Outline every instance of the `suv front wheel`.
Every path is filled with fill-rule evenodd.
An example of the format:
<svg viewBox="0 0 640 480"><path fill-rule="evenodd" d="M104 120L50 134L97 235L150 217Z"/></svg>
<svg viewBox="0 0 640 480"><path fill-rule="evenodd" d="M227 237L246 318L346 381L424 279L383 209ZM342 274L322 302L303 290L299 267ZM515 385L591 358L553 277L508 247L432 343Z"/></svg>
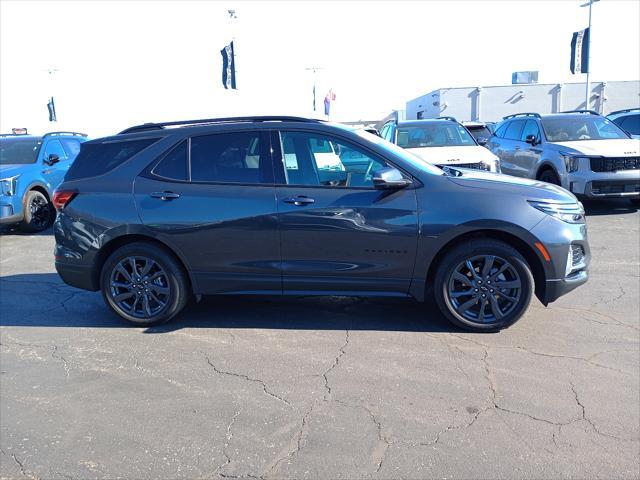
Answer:
<svg viewBox="0 0 640 480"><path fill-rule="evenodd" d="M121 317L133 323L146 326L165 323L182 311L188 301L188 280L181 266L172 255L156 245L143 242L137 242L123 246L111 254L106 261L101 271L101 290L106 304Z"/></svg>
<svg viewBox="0 0 640 480"><path fill-rule="evenodd" d="M435 300L443 314L454 324L464 329L479 332L492 332L511 326L526 312L534 292L534 280L529 265L519 252L507 244L496 240L486 239L479 239L466 242L458 246L446 255L438 267L434 288Z"/></svg>

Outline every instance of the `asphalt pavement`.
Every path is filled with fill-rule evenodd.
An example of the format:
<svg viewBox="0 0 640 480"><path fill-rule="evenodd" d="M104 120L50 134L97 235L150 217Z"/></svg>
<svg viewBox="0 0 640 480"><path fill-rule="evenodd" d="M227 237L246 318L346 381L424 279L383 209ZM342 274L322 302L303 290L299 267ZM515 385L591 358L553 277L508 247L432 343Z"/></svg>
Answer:
<svg viewBox="0 0 640 480"><path fill-rule="evenodd" d="M188 308L178 319L160 328L129 327L105 308L100 295L65 286L54 271L52 232L31 236L5 231L0 238L0 477L44 479L127 478L154 479L226 478L374 478L640 478L640 213L625 202L588 204L588 225L593 258L589 283L545 308L535 299L527 315L511 328L496 334L468 334L448 324L433 305L386 299L238 297L210 298Z"/></svg>

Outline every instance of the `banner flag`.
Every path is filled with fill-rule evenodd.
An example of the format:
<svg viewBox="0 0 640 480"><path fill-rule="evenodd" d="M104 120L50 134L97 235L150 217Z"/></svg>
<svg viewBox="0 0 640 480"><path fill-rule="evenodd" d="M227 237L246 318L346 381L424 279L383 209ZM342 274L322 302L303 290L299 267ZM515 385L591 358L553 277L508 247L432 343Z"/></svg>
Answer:
<svg viewBox="0 0 640 480"><path fill-rule="evenodd" d="M571 56L570 69L572 74L585 73L589 73L589 28L573 33L571 44Z"/></svg>
<svg viewBox="0 0 640 480"><path fill-rule="evenodd" d="M222 56L223 60L222 77L222 82L225 89L237 89L236 82L235 62L234 49L234 45L233 40L230 44L225 46L221 51Z"/></svg>
<svg viewBox="0 0 640 480"><path fill-rule="evenodd" d="M324 114L328 116L330 114L330 110L331 102L336 100L336 96L333 92L331 88L326 95L324 99Z"/></svg>
<svg viewBox="0 0 640 480"><path fill-rule="evenodd" d="M49 122L53 122L57 121L56 113L55 109L54 98L50 96L50 99L47 105L49 116Z"/></svg>

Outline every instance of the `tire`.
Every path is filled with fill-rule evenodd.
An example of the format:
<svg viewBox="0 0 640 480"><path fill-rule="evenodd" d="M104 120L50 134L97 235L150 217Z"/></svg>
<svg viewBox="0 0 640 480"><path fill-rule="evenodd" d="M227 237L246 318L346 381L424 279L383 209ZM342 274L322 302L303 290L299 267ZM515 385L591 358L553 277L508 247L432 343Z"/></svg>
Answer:
<svg viewBox="0 0 640 480"><path fill-rule="evenodd" d="M144 242L135 242L119 248L111 254L103 265L100 276L100 285L104 301L117 315L134 324L147 326L165 323L181 312L189 300L189 284L187 276L182 267L172 254L153 244ZM135 264L135 275L133 268Z"/></svg>
<svg viewBox="0 0 640 480"><path fill-rule="evenodd" d="M527 310L534 292L534 279L529 266L521 254L509 245L498 240L486 239L476 239L460 244L445 256L440 263L435 277L433 289L436 304L447 319L457 326L473 332L494 332L509 327L518 321ZM509 288L494 288L503 284ZM473 267L473 276L467 262ZM490 270L483 272L485 267Z"/></svg>
<svg viewBox="0 0 640 480"><path fill-rule="evenodd" d="M545 170L541 172L538 179L543 182L544 182L560 186L561 184L560 180L556 173L553 170L549 169L545 169Z"/></svg>
<svg viewBox="0 0 640 480"><path fill-rule="evenodd" d="M19 227L22 231L30 233L35 233L43 231L50 227L55 218L55 210L47 197L42 193L36 190L31 190L25 195L24 204L24 218Z"/></svg>

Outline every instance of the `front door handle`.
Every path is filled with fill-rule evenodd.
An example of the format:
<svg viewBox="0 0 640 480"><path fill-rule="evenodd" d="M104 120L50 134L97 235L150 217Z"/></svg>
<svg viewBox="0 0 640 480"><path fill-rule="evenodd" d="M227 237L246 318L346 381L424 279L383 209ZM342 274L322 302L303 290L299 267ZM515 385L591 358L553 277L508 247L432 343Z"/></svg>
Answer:
<svg viewBox="0 0 640 480"><path fill-rule="evenodd" d="M164 201L166 201L176 199L180 197L180 194L168 191L163 191L165 192L155 192L151 193L151 197L156 198L158 198Z"/></svg>
<svg viewBox="0 0 640 480"><path fill-rule="evenodd" d="M312 198L311 198L304 196L299 196L295 197L289 197L284 199L283 202L285 203L292 204L297 206L301 206L309 204L312 204L316 201Z"/></svg>
<svg viewBox="0 0 640 480"><path fill-rule="evenodd" d="M517 145L513 148L516 150L520 150L521 147L518 145Z"/></svg>

